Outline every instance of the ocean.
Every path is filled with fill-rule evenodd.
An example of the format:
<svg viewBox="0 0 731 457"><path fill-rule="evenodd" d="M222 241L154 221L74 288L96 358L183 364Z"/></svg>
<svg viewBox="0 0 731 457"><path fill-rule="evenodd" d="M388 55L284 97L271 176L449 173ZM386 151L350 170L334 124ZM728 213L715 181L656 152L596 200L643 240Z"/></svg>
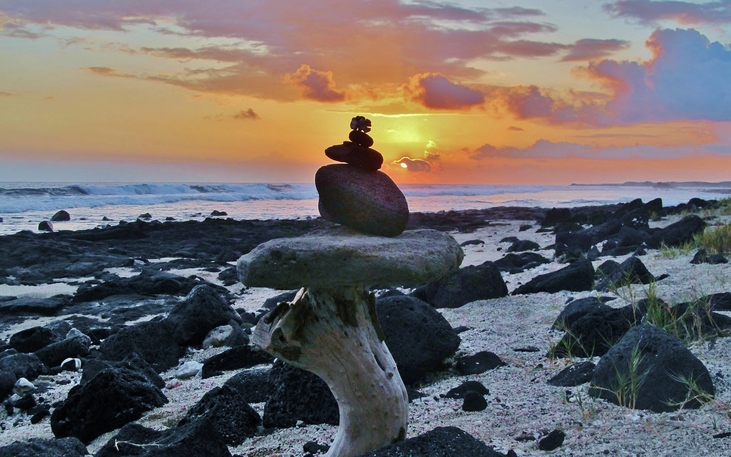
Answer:
<svg viewBox="0 0 731 457"><path fill-rule="evenodd" d="M215 210L235 219L292 219L318 217L317 192L313 184L158 183L48 183L0 182L0 235L12 234L22 230L37 231L39 222L50 219L58 210L66 210L72 216L69 222L54 222L54 230L77 230L117 224L121 220L132 221L142 214L149 213L153 220L203 220ZM453 210L479 209L500 206L545 207L568 207L609 204L627 202L637 198L647 201L661 197L665 206L687 203L690 198L718 199L731 197L729 186L694 184L653 185L639 183L635 185L510 186L478 185L401 185L411 212L433 212Z"/></svg>

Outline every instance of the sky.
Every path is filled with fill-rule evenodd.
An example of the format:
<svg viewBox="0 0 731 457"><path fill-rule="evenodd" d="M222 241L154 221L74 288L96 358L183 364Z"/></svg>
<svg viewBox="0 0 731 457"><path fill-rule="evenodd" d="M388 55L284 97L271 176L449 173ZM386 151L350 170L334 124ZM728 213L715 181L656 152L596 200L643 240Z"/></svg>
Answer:
<svg viewBox="0 0 731 457"><path fill-rule="evenodd" d="M0 0L0 181L117 182L311 182L318 167L331 163L323 150L348 139L350 119L359 114L372 120L374 148L384 156L383 170L398 183L453 184L564 184L640 181L731 181L731 1L597 0L364 0L357 2L321 0Z"/></svg>

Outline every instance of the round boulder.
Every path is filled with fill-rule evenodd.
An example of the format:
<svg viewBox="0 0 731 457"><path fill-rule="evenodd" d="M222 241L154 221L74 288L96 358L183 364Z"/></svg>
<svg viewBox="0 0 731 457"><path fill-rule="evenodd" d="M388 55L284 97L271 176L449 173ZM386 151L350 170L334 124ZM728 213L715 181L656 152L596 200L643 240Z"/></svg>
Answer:
<svg viewBox="0 0 731 457"><path fill-rule="evenodd" d="M316 172L315 181L319 196L319 210L322 217L329 221L345 225L363 233L391 237L396 236L403 232L408 222L409 210L405 197L398 187L385 173L344 164L335 164L322 167Z"/></svg>

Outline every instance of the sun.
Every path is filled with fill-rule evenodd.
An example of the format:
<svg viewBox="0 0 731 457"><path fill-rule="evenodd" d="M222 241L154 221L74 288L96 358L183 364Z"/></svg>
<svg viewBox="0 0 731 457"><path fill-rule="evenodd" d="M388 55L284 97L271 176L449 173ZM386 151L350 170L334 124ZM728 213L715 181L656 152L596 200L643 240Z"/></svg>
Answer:
<svg viewBox="0 0 731 457"><path fill-rule="evenodd" d="M403 163L400 163L400 166L405 169L409 168L408 167L408 166L405 162L401 162Z"/></svg>

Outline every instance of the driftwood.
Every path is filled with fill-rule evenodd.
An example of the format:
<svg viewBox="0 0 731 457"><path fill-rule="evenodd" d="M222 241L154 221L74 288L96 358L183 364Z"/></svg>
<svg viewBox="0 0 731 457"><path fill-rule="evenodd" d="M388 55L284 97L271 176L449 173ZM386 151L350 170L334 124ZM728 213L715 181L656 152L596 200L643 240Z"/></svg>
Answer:
<svg viewBox="0 0 731 457"><path fill-rule="evenodd" d="M392 238L370 236L344 231L267 242L241 258L238 263L239 276L245 285L292 289L305 285L292 302L284 302L260 321L254 331L252 342L267 352L295 366L315 373L327 383L339 405L340 421L338 431L326 457L348 457L374 450L405 438L408 424L408 399L404 384L378 325L375 309L375 299L368 287L372 285L415 285L434 280L458 267L464 255L457 242L449 235L431 230L420 230L401 234Z"/></svg>

